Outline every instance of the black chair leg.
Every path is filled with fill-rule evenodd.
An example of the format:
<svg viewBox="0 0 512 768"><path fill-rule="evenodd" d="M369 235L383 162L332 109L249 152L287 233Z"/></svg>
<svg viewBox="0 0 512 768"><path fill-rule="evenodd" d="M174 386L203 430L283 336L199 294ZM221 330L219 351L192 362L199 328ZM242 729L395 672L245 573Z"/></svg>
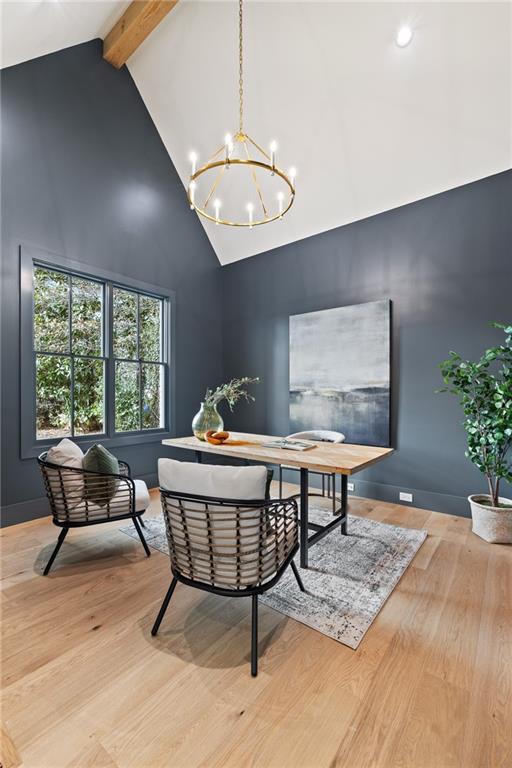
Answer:
<svg viewBox="0 0 512 768"><path fill-rule="evenodd" d="M141 526L144 528L146 528L145 523L142 517L138 518L139 521Z"/></svg>
<svg viewBox="0 0 512 768"><path fill-rule="evenodd" d="M291 566L299 587L302 592L306 592L304 585L297 567L294 561L292 559L291 563Z"/></svg>
<svg viewBox="0 0 512 768"><path fill-rule="evenodd" d="M58 553L65 538L67 534L69 529L68 527L64 527L61 531L58 538L56 545L50 558L44 570L43 575L47 576L49 572Z"/></svg>
<svg viewBox="0 0 512 768"><path fill-rule="evenodd" d="M251 645L251 675L256 678L258 671L258 595L252 595L252 622Z"/></svg>
<svg viewBox="0 0 512 768"><path fill-rule="evenodd" d="M282 492L283 476L283 472L282 467L283 466L279 465L279 499L283 498Z"/></svg>
<svg viewBox="0 0 512 768"><path fill-rule="evenodd" d="M150 557L151 553L143 534L139 522L138 518L134 516L133 519L134 524L142 544L145 550L147 557Z"/></svg>
<svg viewBox="0 0 512 768"><path fill-rule="evenodd" d="M160 626L162 620L165 614L174 591L177 584L177 580L174 576L171 584L166 594L156 619L153 626L151 630L151 635L156 636Z"/></svg>

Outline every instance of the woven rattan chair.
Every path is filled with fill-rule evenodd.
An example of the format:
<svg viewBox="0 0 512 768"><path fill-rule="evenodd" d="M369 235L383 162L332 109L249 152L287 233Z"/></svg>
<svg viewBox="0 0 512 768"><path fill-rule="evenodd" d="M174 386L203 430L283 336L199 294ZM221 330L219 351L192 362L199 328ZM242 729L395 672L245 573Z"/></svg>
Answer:
<svg viewBox="0 0 512 768"><path fill-rule="evenodd" d="M311 430L296 433L289 435L287 439L308 440L320 442L339 443L344 442L346 436L341 433L329 430ZM333 514L336 514L336 506L337 502L336 491L336 474L310 470L310 474L321 475L322 489L321 493L310 493L309 496L320 496L332 499L332 507ZM279 496L282 497L283 473L284 469L291 471L300 471L300 468L287 465L279 465Z"/></svg>
<svg viewBox="0 0 512 768"><path fill-rule="evenodd" d="M252 596L251 674L256 677L258 662L258 596L275 585L290 564L300 589L305 590L293 558L298 549L298 510L295 498L255 501L231 500L186 494L160 489L170 555L172 580L151 632L154 637L157 633L178 581L190 586L220 595L234 597Z"/></svg>
<svg viewBox="0 0 512 768"><path fill-rule="evenodd" d="M151 555L140 526L141 516L149 505L149 497L145 482L131 479L129 464L119 460L120 474L105 474L46 462L46 451L37 458L42 475L53 518L53 523L62 529L53 552L44 570L44 575L48 574L70 528L81 527L124 519L132 519L147 556Z"/></svg>

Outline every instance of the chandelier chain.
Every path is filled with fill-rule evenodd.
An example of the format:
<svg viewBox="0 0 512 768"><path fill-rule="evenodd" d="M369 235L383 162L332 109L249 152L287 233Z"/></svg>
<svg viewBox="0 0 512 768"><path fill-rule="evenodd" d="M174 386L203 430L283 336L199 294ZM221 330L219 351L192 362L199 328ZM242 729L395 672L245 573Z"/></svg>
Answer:
<svg viewBox="0 0 512 768"><path fill-rule="evenodd" d="M197 154L193 151L190 156L192 167L187 194L190 208L213 223L236 227L251 228L282 219L292 206L295 198L295 170L291 169L289 175L276 165L276 142L270 144L270 154L248 134L244 132L244 116L243 17L243 0L238 0L239 43L238 60L239 122L238 133L233 136L226 134L224 143L209 159L203 166L197 167ZM213 196L218 193L223 179L231 182L234 173L224 173L231 167L236 167L249 173L262 211L254 216L255 206L251 200L246 204L247 218L228 215L221 218L219 214L222 204L222 200ZM260 175L266 173L276 178L284 186L276 196L278 204L267 205L259 181ZM212 185L205 193L205 199L202 208L196 199L201 190L196 190L198 178L215 171L215 177Z"/></svg>
<svg viewBox="0 0 512 768"><path fill-rule="evenodd" d="M243 135L243 0L239 0L239 133Z"/></svg>

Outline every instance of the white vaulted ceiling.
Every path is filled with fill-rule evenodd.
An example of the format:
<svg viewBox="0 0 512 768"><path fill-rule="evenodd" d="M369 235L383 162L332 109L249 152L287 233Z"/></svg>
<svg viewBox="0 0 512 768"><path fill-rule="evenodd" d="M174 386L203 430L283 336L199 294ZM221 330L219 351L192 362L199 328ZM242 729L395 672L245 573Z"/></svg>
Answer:
<svg viewBox="0 0 512 768"><path fill-rule="evenodd" d="M282 221L249 230L218 226L201 220L221 263L228 263L426 197L511 167L511 7L509 3L430 3L260 2L254 0L245 4L245 119L247 131L262 144L278 140L278 163L298 167L296 204ZM237 126L237 3L181 1L129 60L128 67L184 184L188 178L191 149L204 161ZM52 6L53 27L57 25L54 7L73 6L87 39L106 33L105 22L117 19L127 4L119 2L117 15L111 3L65 3L39 3L41 30L46 30L43 6ZM44 51L43 31L20 43L20 60L55 50L58 29ZM415 35L409 46L400 50L394 42L394 33L403 22L411 25ZM58 48L83 41L71 36L71 29L58 37ZM7 63L15 63L16 43L7 45ZM10 22L4 7L4 40ZM240 200L242 214L247 200Z"/></svg>
<svg viewBox="0 0 512 768"><path fill-rule="evenodd" d="M86 2L79 0L28 0L0 0L1 18L1 68L7 67L99 37L104 37L129 4L129 0L90 0Z"/></svg>

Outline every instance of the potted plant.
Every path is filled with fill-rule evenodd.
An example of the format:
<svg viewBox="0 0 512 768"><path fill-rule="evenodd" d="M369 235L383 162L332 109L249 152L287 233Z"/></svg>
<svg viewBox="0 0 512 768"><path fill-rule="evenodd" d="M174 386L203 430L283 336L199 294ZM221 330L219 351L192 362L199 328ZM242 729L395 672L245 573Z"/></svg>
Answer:
<svg viewBox="0 0 512 768"><path fill-rule="evenodd" d="M223 419L217 411L217 407L221 401L226 400L232 412L236 403L242 398L249 402L256 400L252 395L248 393L245 387L250 384L259 383L259 378L242 377L238 379L233 379L229 382L219 386L213 391L210 387L206 391L205 398L198 413L194 417L192 424L193 433L199 439L204 441L206 432L210 430L222 431L224 427Z"/></svg>
<svg viewBox="0 0 512 768"><path fill-rule="evenodd" d="M492 543L512 543L512 500L499 496L500 480L512 481L512 464L507 460L512 443L512 326L493 323L494 327L502 329L506 337L504 343L487 350L477 362L463 360L456 352L450 352L450 358L440 364L442 375L447 386L439 391L449 392L459 396L464 414L464 425L467 436L467 447L466 455L486 477L489 494L475 494L468 497L470 503L473 522L473 532Z"/></svg>

